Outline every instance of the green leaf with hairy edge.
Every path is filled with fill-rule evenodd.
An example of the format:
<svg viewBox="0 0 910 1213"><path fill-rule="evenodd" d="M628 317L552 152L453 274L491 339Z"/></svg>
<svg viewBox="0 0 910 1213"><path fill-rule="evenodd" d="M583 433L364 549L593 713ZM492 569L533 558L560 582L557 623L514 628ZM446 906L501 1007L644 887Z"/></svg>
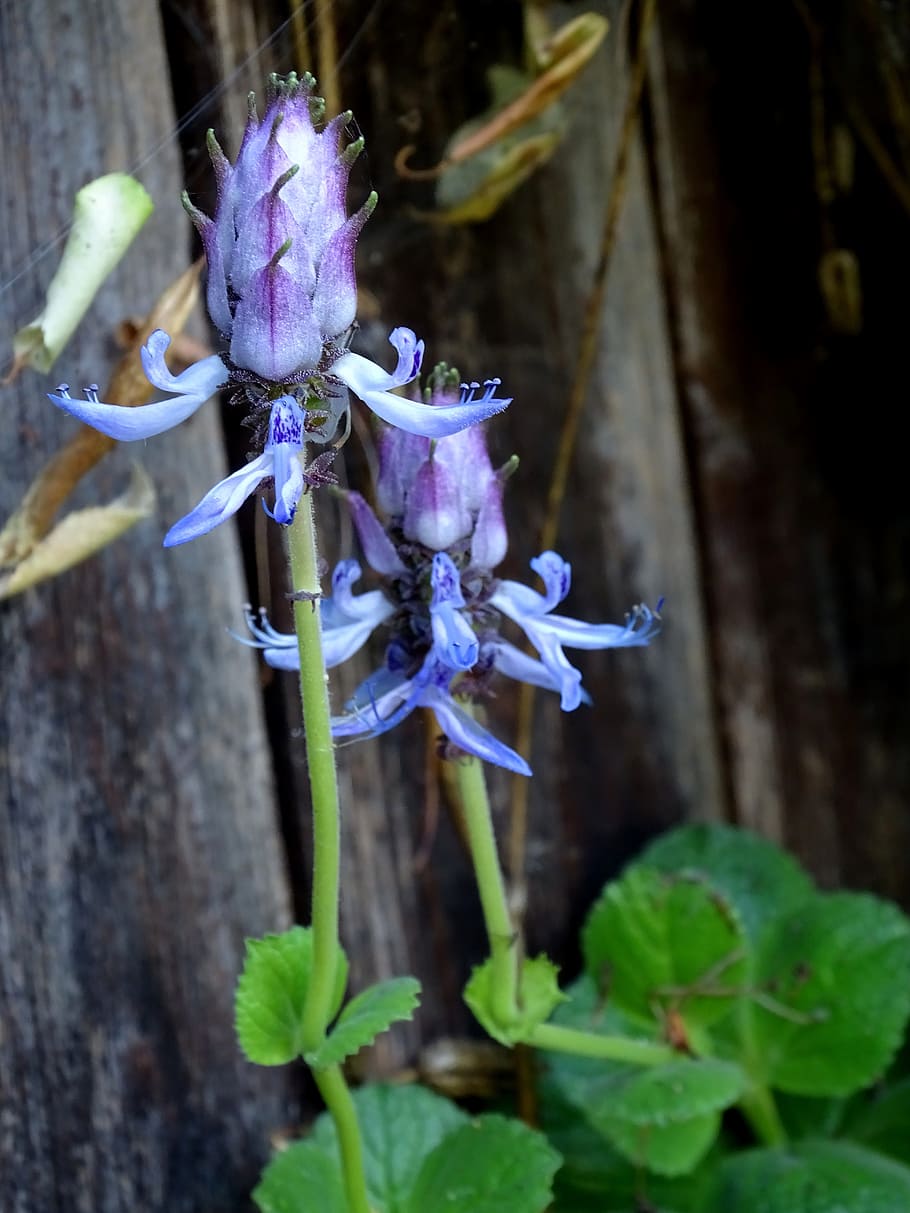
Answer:
<svg viewBox="0 0 910 1213"><path fill-rule="evenodd" d="M648 867L636 866L627 870L621 879L608 885L589 915L581 935L586 971L624 1010L642 1018L651 1018L657 1009L678 1009L688 1025L707 1025L725 1016L740 995L748 969L748 943L736 912L725 897L698 875L674 877Z"/></svg>
<svg viewBox="0 0 910 1213"><path fill-rule="evenodd" d="M477 1020L489 1035L506 1046L510 1046L526 1038L534 1028L548 1020L557 1006L566 1000L566 996L558 987L558 968L545 955L523 961L521 976L521 1004L519 1021L507 1029L498 1024L492 1013L493 982L494 972L491 959L475 967L464 991L464 999Z"/></svg>
<svg viewBox="0 0 910 1213"><path fill-rule="evenodd" d="M899 1160L910 1165L910 1078L904 1078L892 1084L886 1084L883 1089L865 1093L851 1102L841 1130L844 1136L878 1152Z"/></svg>
<svg viewBox="0 0 910 1213"><path fill-rule="evenodd" d="M910 1208L910 1169L852 1143L815 1141L801 1143L785 1148L750 1150L730 1157L719 1166L711 1195L704 1205L703 1213L797 1213L902 1213Z"/></svg>
<svg viewBox="0 0 910 1213"><path fill-rule="evenodd" d="M371 1206L383 1213L407 1213L411 1193L424 1160L444 1139L468 1122L468 1116L453 1103L419 1086L368 1085L352 1092L362 1139L365 1174ZM331 1118L326 1113L317 1120L310 1141L337 1161L337 1137ZM285 1213L298 1213L290 1207Z"/></svg>
<svg viewBox="0 0 910 1213"><path fill-rule="evenodd" d="M339 1063L374 1041L379 1034L385 1031L396 1021L410 1020L419 1002L420 983L413 977L401 977L376 984L361 992L344 1007L330 1034L318 1050L305 1054L305 1059L312 1068L319 1068Z"/></svg>
<svg viewBox="0 0 910 1213"><path fill-rule="evenodd" d="M275 1156L269 1163L251 1196L261 1213L348 1213L342 1176L337 1159L310 1141L302 1141L293 1144Z"/></svg>
<svg viewBox="0 0 910 1213"><path fill-rule="evenodd" d="M261 939L248 939L243 970L238 981L235 999L235 1023L240 1046L247 1058L254 1063L271 1066L285 1064L301 1055L301 1035L303 1008L312 966L312 933L310 928L296 926L282 934L268 935ZM339 948L332 1013L336 1013L342 1000L347 979L348 963L344 952Z"/></svg>
<svg viewBox="0 0 910 1213"><path fill-rule="evenodd" d="M553 1178L562 1160L542 1134L516 1120L490 1114L481 1116L448 1135L424 1160L405 1208L407 1213L541 1213L551 1203Z"/></svg>
<svg viewBox="0 0 910 1213"><path fill-rule="evenodd" d="M795 859L766 840L750 832L723 825L694 824L679 828L655 840L638 859L639 864L675 874L700 874L725 895L736 908L748 936L756 942L772 921L814 895L814 883Z"/></svg>
<svg viewBox="0 0 910 1213"><path fill-rule="evenodd" d="M910 920L895 906L864 894L840 893L816 896L778 922L764 941L757 961L756 980L760 990L767 990L783 1011L759 1003L752 1008L749 1036L752 1063L771 1085L793 1094L831 1096L847 1094L878 1079L897 1052L910 1012Z"/></svg>
<svg viewBox="0 0 910 1213"><path fill-rule="evenodd" d="M710 1059L697 1060L680 1055L679 1059L659 1066L647 1067L572 1057L566 1054L544 1053L549 1074L561 1092L618 1151L636 1164L664 1175L678 1175L693 1170L717 1137L722 1110L736 1102L748 1084L746 1075L737 1064ZM628 1021L616 1007L601 1006L594 983L586 976L570 988L571 1002L557 1010L553 1022L594 1032L630 1034Z"/></svg>

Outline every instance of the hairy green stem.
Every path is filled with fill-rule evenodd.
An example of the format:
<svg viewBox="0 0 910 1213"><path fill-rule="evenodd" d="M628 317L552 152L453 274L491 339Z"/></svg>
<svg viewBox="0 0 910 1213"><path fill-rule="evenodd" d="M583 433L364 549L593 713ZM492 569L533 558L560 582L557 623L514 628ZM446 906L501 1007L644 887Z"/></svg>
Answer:
<svg viewBox="0 0 910 1213"><path fill-rule="evenodd" d="M340 1067L334 1065L313 1072L314 1079L333 1120L338 1137L342 1169L349 1213L371 1213L364 1173L361 1137L354 1104Z"/></svg>
<svg viewBox="0 0 910 1213"><path fill-rule="evenodd" d="M553 1024L540 1024L533 1029L525 1039L526 1043L538 1048L598 1059L633 1063L642 1066L657 1065L678 1060L680 1055L671 1047L657 1042L638 1040L612 1035L603 1035Z"/></svg>
<svg viewBox="0 0 910 1213"><path fill-rule="evenodd" d="M311 491L303 493L288 535L293 592L314 596L294 603L294 617L300 657L300 687L313 815L313 868L312 899L313 965L303 1013L303 1045L306 1052L315 1051L323 1041L331 1015L339 941L340 815L325 666L323 657L320 618L318 562Z"/></svg>
<svg viewBox="0 0 910 1213"><path fill-rule="evenodd" d="M304 1004L302 1026L302 1053L313 1052L323 1043L331 1016L340 946L339 937L340 869L340 811L320 618L320 590L312 492L303 493L288 535L293 592L305 595L293 604L300 659L300 687L313 815L313 866L311 923L313 935L312 970ZM354 1104L339 1066L314 1069L312 1073L338 1133L343 1176L349 1213L370 1213L363 1164L361 1138Z"/></svg>
<svg viewBox="0 0 910 1213"><path fill-rule="evenodd" d="M780 1145L786 1142L787 1135L770 1088L762 1084L755 1084L739 1101L738 1105L753 1129L761 1144L769 1146Z"/></svg>
<svg viewBox="0 0 910 1213"><path fill-rule="evenodd" d="M492 1004L490 1010L495 1020L504 1027L514 1024L518 1016L518 972L517 939L509 913L504 881L499 861L484 773L481 761L473 756L456 762L457 781L491 953L492 969Z"/></svg>

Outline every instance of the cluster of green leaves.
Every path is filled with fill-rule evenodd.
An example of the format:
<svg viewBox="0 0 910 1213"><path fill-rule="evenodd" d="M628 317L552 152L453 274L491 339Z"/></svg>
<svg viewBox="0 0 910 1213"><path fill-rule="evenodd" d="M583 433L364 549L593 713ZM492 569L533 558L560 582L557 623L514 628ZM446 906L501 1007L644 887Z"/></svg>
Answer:
<svg viewBox="0 0 910 1213"><path fill-rule="evenodd" d="M557 1184L559 1213L619 1213L643 1198L663 1213L892 1213L910 1206L910 1079L896 1079L872 1092L896 1056L910 1012L910 923L896 907L867 895L819 892L794 860L755 836L723 827L690 826L661 838L603 894L589 915L582 938L585 972L570 990L571 1000L557 1008L552 1021L588 1032L670 1043L677 1057L649 1067L549 1054L541 1099L550 1139L567 1160ZM738 1150L750 1132L759 1147Z"/></svg>
<svg viewBox="0 0 910 1213"><path fill-rule="evenodd" d="M472 1118L452 1102L417 1086L371 1085L356 1091L353 1096L363 1141L365 1174L371 1207L379 1213L542 1213L552 1200L552 1181L562 1159L543 1136L516 1120L491 1113ZM335 1130L329 1115L323 1114L306 1140L291 1145L271 1161L253 1195L261 1213L347 1213Z"/></svg>
<svg viewBox="0 0 910 1213"><path fill-rule="evenodd" d="M539 1213L551 1202L553 1177L562 1159L542 1135L499 1114L471 1118L453 1103L418 1087L369 1086L353 1095L363 1141L370 1205L379 1213ZM312 966L312 934L309 928L295 927L282 934L248 941L244 968L238 984L235 1009L238 1038L247 1059L262 1065L281 1065L301 1058L314 1069L335 1065L371 1043L395 1021L410 1019L418 1001L419 985L414 978L396 978L367 988L342 1007L348 972L347 958L338 950L333 1026L317 1051L305 1052L302 1045L303 1012ZM332 1120L327 1113L318 1119L310 1136L278 1154L266 1170L253 1196L262 1213L347 1213L337 1139Z"/></svg>
<svg viewBox="0 0 910 1213"><path fill-rule="evenodd" d="M247 940L245 964L236 991L235 1016L239 1043L248 1060L266 1066L283 1065L302 1057L313 1069L340 1063L371 1043L394 1022L409 1019L418 1004L419 982L409 977L392 979L365 989L341 1009L348 976L348 961L340 948L336 964L333 1014L337 1017L324 1043L314 1052L305 1052L302 1046L303 1010L312 968L312 929L297 926L282 934Z"/></svg>

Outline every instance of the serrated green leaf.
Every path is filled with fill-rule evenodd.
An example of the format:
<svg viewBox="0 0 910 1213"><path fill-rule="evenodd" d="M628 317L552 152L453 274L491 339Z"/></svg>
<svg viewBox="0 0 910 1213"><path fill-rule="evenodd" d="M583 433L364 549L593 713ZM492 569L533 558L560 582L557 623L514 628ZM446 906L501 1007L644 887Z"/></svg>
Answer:
<svg viewBox="0 0 910 1213"><path fill-rule="evenodd" d="M805 1142L787 1148L747 1151L729 1158L719 1168L713 1191L704 1208L704 1213L806 1213L901 1213L910 1208L910 1169L860 1146L839 1142Z"/></svg>
<svg viewBox="0 0 910 1213"><path fill-rule="evenodd" d="M518 1121L493 1114L481 1116L447 1136L424 1161L406 1207L407 1213L540 1213L551 1203L553 1178L561 1162L560 1157L542 1135Z"/></svg>
<svg viewBox="0 0 910 1213"><path fill-rule="evenodd" d="M718 1132L721 1111L738 1101L749 1080L738 1065L712 1059L697 1060L680 1056L678 1061L645 1068L624 1063L600 1062L558 1054L544 1054L549 1074L561 1092L620 1153L636 1164L666 1175L677 1175L693 1169L709 1149ZM629 1024L615 1008L600 1007L592 980L584 978L569 989L572 1001L557 1010L553 1021L595 1032L621 1033Z"/></svg>
<svg viewBox="0 0 910 1213"><path fill-rule="evenodd" d="M369 1085L354 1091L353 1096L361 1132L366 1180L371 1206L382 1213L407 1213L411 1193L424 1160L449 1134L457 1130L468 1121L467 1115L453 1103L418 1086ZM310 1141L331 1157L337 1159L337 1137L330 1117L326 1113L317 1120Z"/></svg>
<svg viewBox="0 0 910 1213"><path fill-rule="evenodd" d="M581 937L586 971L622 1009L645 1020L659 1011L679 1010L687 1026L710 1024L728 1013L741 993L748 968L748 942L733 906L700 875L674 877L648 867L635 866L606 888L588 917Z"/></svg>
<svg viewBox="0 0 910 1213"><path fill-rule="evenodd" d="M492 1011L494 972L491 959L474 968L464 992L464 998L475 1017L488 1034L501 1043L508 1046L526 1039L534 1028L548 1020L556 1007L566 1000L566 995L558 988L558 968L545 955L523 961L521 975L521 994L522 1004L518 1021L505 1029L498 1023Z"/></svg>
<svg viewBox="0 0 910 1213"><path fill-rule="evenodd" d="M747 933L754 943L775 918L789 911L813 895L814 887L810 878L795 859L766 840L751 832L717 824L695 824L681 827L655 840L645 851L638 862L665 872L679 874L687 873L700 874L723 893L735 907Z"/></svg>
<svg viewBox="0 0 910 1213"><path fill-rule="evenodd" d="M758 1004L751 1010L751 1055L769 1083L789 1093L819 1096L845 1095L878 1079L897 1052L910 1012L910 923L897 907L865 894L840 893L813 897L776 924L761 947L756 974L759 988L768 990L785 1010L783 1014Z"/></svg>
<svg viewBox="0 0 910 1213"><path fill-rule="evenodd" d="M415 978L401 977L376 984L361 992L345 1006L329 1036L318 1050L304 1055L310 1067L319 1068L339 1063L374 1041L379 1034L385 1031L396 1021L409 1020L419 1003L420 984Z"/></svg>
<svg viewBox="0 0 910 1213"><path fill-rule="evenodd" d="M259 1183L252 1193L253 1199L261 1213L347 1213L347 1205L341 1172L336 1158L310 1141L295 1142L274 1157L267 1166Z"/></svg>
<svg viewBox="0 0 910 1213"><path fill-rule="evenodd" d="M246 954L235 997L235 1024L241 1049L250 1061L267 1066L286 1064L301 1055L301 1033L303 1009L312 966L312 933L310 928L296 926L284 933L246 941ZM346 956L339 948L332 1014L336 1012L343 996L348 968Z"/></svg>

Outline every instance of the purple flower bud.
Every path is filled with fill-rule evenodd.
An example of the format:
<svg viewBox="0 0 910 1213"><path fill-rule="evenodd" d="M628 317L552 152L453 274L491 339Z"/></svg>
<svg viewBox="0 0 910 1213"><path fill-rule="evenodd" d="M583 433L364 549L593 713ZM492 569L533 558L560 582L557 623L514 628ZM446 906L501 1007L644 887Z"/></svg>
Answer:
<svg viewBox="0 0 910 1213"><path fill-rule="evenodd" d="M188 210L201 235L208 265L207 302L214 322L230 341L231 359L240 367L269 382L286 382L318 367L326 347L343 335L354 321L356 306L354 254L357 237L376 203L374 193L353 217L346 217L346 192L350 168L363 146L361 139L340 150L343 129L352 115L341 114L320 131L313 122L320 115L312 76L271 77L268 104L261 121L253 106L235 166L231 166L213 138L208 142L218 186L215 216L209 219L184 199Z"/></svg>
<svg viewBox="0 0 910 1213"><path fill-rule="evenodd" d="M473 519L463 500L462 485L456 480L448 466L431 455L420 467L408 496L403 528L406 537L419 542L434 551L443 551L470 533Z"/></svg>
<svg viewBox="0 0 910 1213"><path fill-rule="evenodd" d="M504 559L508 549L508 534L503 509L503 482L495 473L487 483L476 519L472 536L470 554L470 564L474 569L492 570Z"/></svg>
<svg viewBox="0 0 910 1213"><path fill-rule="evenodd" d="M380 510L390 519L401 519L405 512L407 494L414 482L418 470L430 453L430 440L425 437L391 427L383 427L378 440L379 454L379 472L376 485L376 500Z"/></svg>

